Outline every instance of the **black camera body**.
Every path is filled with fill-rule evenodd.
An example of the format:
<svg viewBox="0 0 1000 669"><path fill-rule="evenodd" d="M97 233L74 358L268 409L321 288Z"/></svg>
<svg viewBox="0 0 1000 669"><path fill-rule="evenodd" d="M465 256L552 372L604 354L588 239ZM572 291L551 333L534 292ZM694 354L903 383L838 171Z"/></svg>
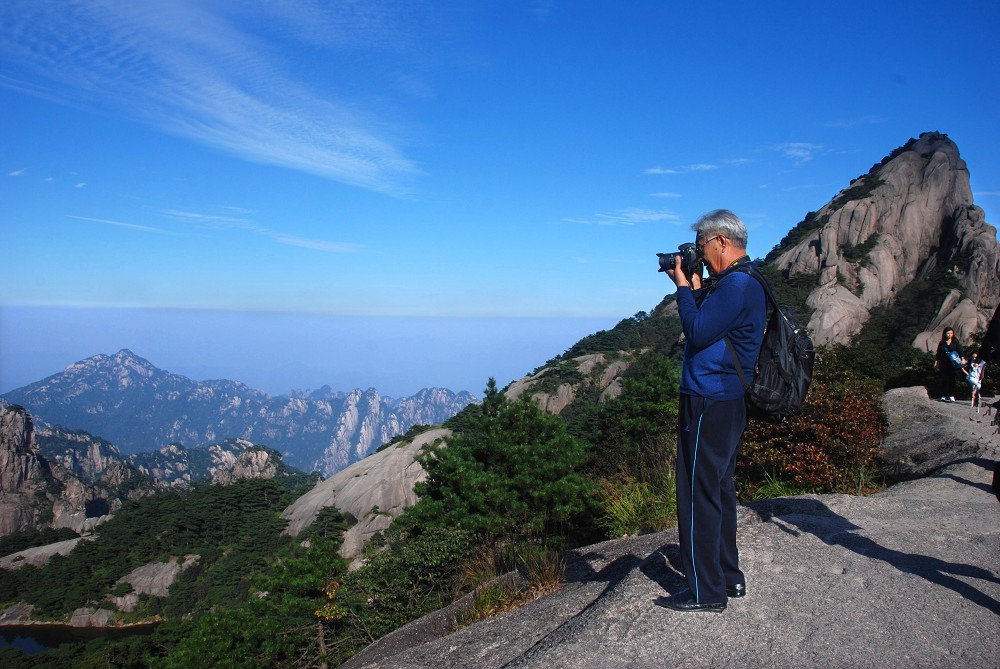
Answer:
<svg viewBox="0 0 1000 669"><path fill-rule="evenodd" d="M680 255L682 269L687 276L701 275L702 267L702 258L699 252L697 245L689 242L680 245L677 252L667 253L657 253L659 260L659 271L663 272L674 269L676 263L675 258Z"/></svg>

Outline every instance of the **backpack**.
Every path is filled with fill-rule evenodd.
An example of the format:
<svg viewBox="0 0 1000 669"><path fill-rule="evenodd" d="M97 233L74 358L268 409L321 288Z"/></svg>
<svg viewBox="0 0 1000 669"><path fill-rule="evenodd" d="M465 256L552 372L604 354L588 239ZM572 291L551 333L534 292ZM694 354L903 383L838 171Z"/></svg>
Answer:
<svg viewBox="0 0 1000 669"><path fill-rule="evenodd" d="M961 356L955 351L948 351L947 356L952 365L956 369L960 369L963 367L962 360Z"/></svg>
<svg viewBox="0 0 1000 669"><path fill-rule="evenodd" d="M748 273L760 282L766 293L768 302L773 308L766 326L762 343L755 366L756 373L752 383L748 384L741 365L729 338L725 337L726 344L745 389L745 394L749 417L776 422L784 420L793 415L803 404L812 378L815 356L815 350L811 338L793 315L782 310L775 299L767 280L753 266L741 265L737 269Z"/></svg>

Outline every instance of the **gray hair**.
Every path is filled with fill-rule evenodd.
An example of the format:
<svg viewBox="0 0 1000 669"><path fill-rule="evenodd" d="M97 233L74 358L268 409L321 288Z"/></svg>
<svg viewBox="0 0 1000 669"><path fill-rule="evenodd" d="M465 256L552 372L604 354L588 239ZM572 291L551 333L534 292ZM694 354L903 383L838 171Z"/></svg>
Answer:
<svg viewBox="0 0 1000 669"><path fill-rule="evenodd" d="M718 209L703 215L692 227L699 239L708 239L714 234L720 234L730 239L737 248L746 249L748 241L748 235L746 227L742 220L731 211L723 209Z"/></svg>

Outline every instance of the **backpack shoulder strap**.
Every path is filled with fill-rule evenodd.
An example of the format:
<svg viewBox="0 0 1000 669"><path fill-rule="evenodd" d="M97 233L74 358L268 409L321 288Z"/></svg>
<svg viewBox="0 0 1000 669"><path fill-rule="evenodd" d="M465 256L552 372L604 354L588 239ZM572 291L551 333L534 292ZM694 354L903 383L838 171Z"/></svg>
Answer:
<svg viewBox="0 0 1000 669"><path fill-rule="evenodd" d="M754 266L749 263L742 263L733 268L733 271L739 271L748 274L756 279L760 283L764 290L769 304L780 310L778 303L767 280Z"/></svg>
<svg viewBox="0 0 1000 669"><path fill-rule="evenodd" d="M728 335L724 337L724 339L728 351L732 359L741 381L745 391L749 386L741 364L730 339Z"/></svg>
<svg viewBox="0 0 1000 669"><path fill-rule="evenodd" d="M742 263L733 268L733 271L739 271L748 274L758 281L764 289L768 303L776 309L780 311L778 304L774 297L768 282L764 276L755 268L749 263ZM749 386L744 371L736 353L730 338L727 334L724 339L729 353L743 385L746 390Z"/></svg>

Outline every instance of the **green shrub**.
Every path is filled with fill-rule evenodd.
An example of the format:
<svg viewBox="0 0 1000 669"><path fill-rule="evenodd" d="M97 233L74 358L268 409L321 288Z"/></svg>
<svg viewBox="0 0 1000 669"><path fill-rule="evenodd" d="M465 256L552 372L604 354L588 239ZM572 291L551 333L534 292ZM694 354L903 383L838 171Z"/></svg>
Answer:
<svg viewBox="0 0 1000 669"><path fill-rule="evenodd" d="M342 593L346 615L334 628L343 641L348 656L411 620L450 604L457 594L463 564L473 556L476 549L471 532L457 527L419 527L405 521L391 525L382 541L373 540L366 549L366 565L344 576Z"/></svg>
<svg viewBox="0 0 1000 669"><path fill-rule="evenodd" d="M827 223L829 219L829 215L817 216L817 212L812 211L807 213L803 220L795 225L767 255L765 259L765 263L771 262L786 250L794 246L807 237L814 231L820 228Z"/></svg>
<svg viewBox="0 0 1000 669"><path fill-rule="evenodd" d="M865 241L855 245L845 245L840 249L842 257L849 262L860 264L862 266L867 266L870 260L868 256L878 242L880 235L877 233L870 235Z"/></svg>

